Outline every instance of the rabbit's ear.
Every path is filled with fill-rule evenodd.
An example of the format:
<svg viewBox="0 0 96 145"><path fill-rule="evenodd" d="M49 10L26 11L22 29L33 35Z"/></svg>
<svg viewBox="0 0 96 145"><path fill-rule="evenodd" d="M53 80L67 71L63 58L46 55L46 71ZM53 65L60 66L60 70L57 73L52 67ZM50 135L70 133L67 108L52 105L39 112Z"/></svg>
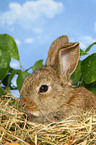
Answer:
<svg viewBox="0 0 96 145"><path fill-rule="evenodd" d="M77 42L75 43L69 43L65 46L63 47L65 48L61 48L57 55L57 60L59 64L58 67L60 68L58 68L60 72L58 73L63 74L65 72L69 72L70 75L73 73L76 68L76 67L78 63L80 51L79 43ZM57 63L55 58L55 60L56 65Z"/></svg>
<svg viewBox="0 0 96 145"><path fill-rule="evenodd" d="M59 76L65 72L69 72L70 76L73 73L78 63L80 50L79 45L79 43L78 42L74 43L69 43L69 40L67 36L65 35L63 36L62 36L56 39L52 44L50 48L48 53L48 57L46 61L46 65L49 66L51 65L56 68L57 72L59 75Z"/></svg>
<svg viewBox="0 0 96 145"><path fill-rule="evenodd" d="M65 44L69 43L69 40L67 36L65 35L63 36L62 36L56 39L51 45L48 53L48 57L46 61L46 65L48 66L56 64L55 63L55 59L58 52L62 47L64 47Z"/></svg>

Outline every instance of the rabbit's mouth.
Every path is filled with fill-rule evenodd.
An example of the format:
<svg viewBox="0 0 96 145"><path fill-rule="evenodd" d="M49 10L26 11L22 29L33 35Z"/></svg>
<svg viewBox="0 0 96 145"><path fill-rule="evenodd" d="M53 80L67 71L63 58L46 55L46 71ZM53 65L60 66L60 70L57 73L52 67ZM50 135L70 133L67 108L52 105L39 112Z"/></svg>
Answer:
<svg viewBox="0 0 96 145"><path fill-rule="evenodd" d="M31 111L30 114L34 116L39 117L41 113L39 112L41 111Z"/></svg>
<svg viewBox="0 0 96 145"><path fill-rule="evenodd" d="M22 104L23 111L34 116L39 117L41 114L39 110L35 105L33 106L29 106L26 104Z"/></svg>
<svg viewBox="0 0 96 145"><path fill-rule="evenodd" d="M22 101L20 102L24 112L28 114L30 114L34 116L39 117L41 114L39 109L35 103L33 103L35 102L29 99L27 100L24 98L20 100Z"/></svg>

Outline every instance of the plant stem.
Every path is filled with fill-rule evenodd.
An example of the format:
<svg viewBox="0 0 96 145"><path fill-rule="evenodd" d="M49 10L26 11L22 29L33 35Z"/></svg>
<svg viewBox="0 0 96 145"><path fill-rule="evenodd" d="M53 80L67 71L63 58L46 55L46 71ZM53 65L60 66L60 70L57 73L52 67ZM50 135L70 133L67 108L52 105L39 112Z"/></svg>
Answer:
<svg viewBox="0 0 96 145"><path fill-rule="evenodd" d="M20 68L24 71L25 71L22 66L20 61L19 59Z"/></svg>

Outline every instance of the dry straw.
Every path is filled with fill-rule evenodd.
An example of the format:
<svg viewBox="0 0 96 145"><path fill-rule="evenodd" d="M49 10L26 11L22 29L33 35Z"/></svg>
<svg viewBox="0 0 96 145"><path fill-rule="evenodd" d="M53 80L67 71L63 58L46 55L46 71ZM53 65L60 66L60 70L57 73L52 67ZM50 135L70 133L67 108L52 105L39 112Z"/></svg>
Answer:
<svg viewBox="0 0 96 145"><path fill-rule="evenodd" d="M20 107L20 100L15 98L12 94L9 93L8 95L8 93L5 95L0 96L0 145L2 144L2 145L14 142L18 143L21 145L78 145L95 145L96 143L96 114L92 114L91 112L87 112L78 117L78 120L73 119L71 118L75 118L73 116L67 119L60 122L56 122L46 125L38 124L30 122L27 119L27 115L25 115L22 111Z"/></svg>

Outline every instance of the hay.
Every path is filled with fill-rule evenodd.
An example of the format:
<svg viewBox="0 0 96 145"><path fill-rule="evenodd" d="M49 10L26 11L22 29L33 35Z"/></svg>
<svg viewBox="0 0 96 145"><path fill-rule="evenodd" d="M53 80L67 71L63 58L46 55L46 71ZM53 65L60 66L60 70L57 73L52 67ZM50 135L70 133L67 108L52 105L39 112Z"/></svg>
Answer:
<svg viewBox="0 0 96 145"><path fill-rule="evenodd" d="M78 144L87 145L95 145L96 143L96 114L92 114L91 112L87 112L83 114L83 115L79 117L78 121L77 121L71 117L67 119L60 122L56 122L46 125L38 124L30 122L27 119L27 115L25 115L22 111L20 107L20 100L15 98L11 93L4 95L1 96L0 101L0 143L3 144L7 143L16 142L20 144L21 145L73 145Z"/></svg>

